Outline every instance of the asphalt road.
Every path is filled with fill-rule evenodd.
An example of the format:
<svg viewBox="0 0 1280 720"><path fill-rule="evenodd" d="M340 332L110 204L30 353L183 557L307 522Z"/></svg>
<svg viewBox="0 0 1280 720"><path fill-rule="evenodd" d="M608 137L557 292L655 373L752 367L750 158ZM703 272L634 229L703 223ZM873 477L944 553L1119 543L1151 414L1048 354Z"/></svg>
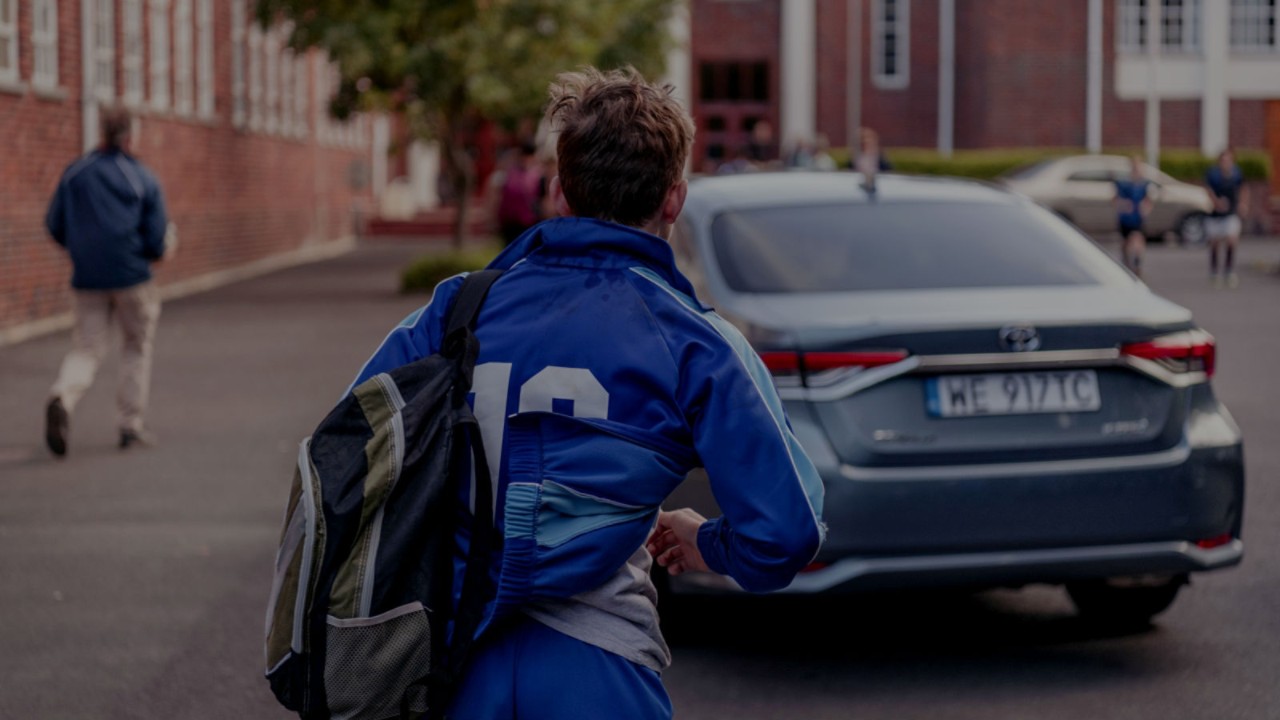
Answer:
<svg viewBox="0 0 1280 720"><path fill-rule="evenodd" d="M74 417L71 456L56 462L41 447L42 403L68 341L64 333L0 350L0 718L71 719L285 718L262 681L261 633L271 562L297 441L314 426L385 331L422 300L394 295L395 270L409 254L404 248L374 248L321 264L283 272L166 305L158 340L151 421L162 442L158 448L123 454L113 448L113 361ZM1239 290L1210 289L1201 252L1160 247L1148 257L1149 282L1159 291L1190 307L1219 341L1218 391L1245 430L1249 483L1245 530L1247 557L1241 568L1201 577L1149 631L1103 637L1075 620L1064 594L1050 587L962 596L939 593L814 601L765 599L707 605L671 638L676 661L665 677L679 718L1010 718L1280 718L1280 563L1274 554L1280 499L1272 482L1280 462L1276 359L1280 354L1280 278L1253 264L1280 261L1280 243L1255 241L1246 246Z"/></svg>

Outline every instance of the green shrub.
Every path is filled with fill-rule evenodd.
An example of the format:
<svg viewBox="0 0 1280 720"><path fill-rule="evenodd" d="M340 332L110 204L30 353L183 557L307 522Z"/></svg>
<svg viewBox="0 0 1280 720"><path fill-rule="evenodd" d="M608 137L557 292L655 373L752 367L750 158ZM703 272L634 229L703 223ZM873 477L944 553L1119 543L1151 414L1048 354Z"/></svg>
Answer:
<svg viewBox="0 0 1280 720"><path fill-rule="evenodd" d="M483 268L497 255L501 248L493 245L474 248L468 248L461 251L453 250L433 252L416 260L402 271L401 280L401 293L425 292L431 292L439 282L462 272L473 271Z"/></svg>
<svg viewBox="0 0 1280 720"><path fill-rule="evenodd" d="M991 181L1008 171L1046 159L1083 153L1083 149L1067 148L1015 148L972 150L957 150L949 157L944 157L934 150L921 148L889 148L885 151L896 172L926 175L941 175ZM1161 152L1161 170L1176 178L1188 182L1199 183L1215 160L1192 149L1166 149ZM1267 180L1271 175L1270 158L1263 150L1237 150L1237 160L1247 180ZM833 148L830 153L839 165L847 167L849 155L848 148ZM1105 150L1107 154L1129 155L1139 151L1133 149L1117 148Z"/></svg>

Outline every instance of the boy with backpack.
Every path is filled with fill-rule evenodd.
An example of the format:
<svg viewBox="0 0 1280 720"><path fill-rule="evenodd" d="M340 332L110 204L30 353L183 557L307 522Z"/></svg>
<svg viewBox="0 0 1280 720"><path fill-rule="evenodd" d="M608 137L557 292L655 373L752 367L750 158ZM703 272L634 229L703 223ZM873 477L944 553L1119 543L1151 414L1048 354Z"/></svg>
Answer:
<svg viewBox="0 0 1280 720"><path fill-rule="evenodd" d="M552 86L548 115L558 131L558 172L550 189L561 217L534 226L494 260L485 273L445 280L428 303L392 331L355 379L354 391L379 408L379 379L458 344L456 331L483 298L473 326L477 347L469 404L484 453L474 457L474 481L453 496L459 522L454 553L454 602L489 581L480 612L459 608L451 644L471 647L452 684L446 717L460 720L614 718L644 720L672 717L671 704L659 677L671 658L659 628L656 593L648 575L654 558L671 573L714 572L728 575L749 592L781 589L814 557L824 537L821 479L792 433L768 373L745 339L699 299L677 268L666 238L683 205L688 185L682 176L695 128L668 88L650 84L631 68L604 73L592 69L561 75ZM659 506L692 469L703 467L725 516L708 520L687 509L663 512ZM476 548L493 541L495 550L483 567L475 566Z"/></svg>

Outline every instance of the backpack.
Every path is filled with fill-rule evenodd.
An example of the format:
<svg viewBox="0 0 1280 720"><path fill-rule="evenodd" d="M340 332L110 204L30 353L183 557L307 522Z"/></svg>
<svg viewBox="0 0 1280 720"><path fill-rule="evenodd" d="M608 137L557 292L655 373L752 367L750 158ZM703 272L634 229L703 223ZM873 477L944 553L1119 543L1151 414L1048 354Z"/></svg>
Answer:
<svg viewBox="0 0 1280 720"><path fill-rule="evenodd" d="M266 621L266 676L279 702L307 719L366 720L443 714L449 690L482 617L491 583L487 569L497 543L491 513L481 511L464 520L456 503L463 484L474 468L476 508L492 507L492 488L476 421L466 400L479 347L473 327L487 292L501 271L487 270L467 276L453 303L441 352L364 381L350 392L301 444L277 555ZM458 522L470 522L470 545L459 603L453 604L453 548ZM454 625L452 648L446 642L446 627Z"/></svg>

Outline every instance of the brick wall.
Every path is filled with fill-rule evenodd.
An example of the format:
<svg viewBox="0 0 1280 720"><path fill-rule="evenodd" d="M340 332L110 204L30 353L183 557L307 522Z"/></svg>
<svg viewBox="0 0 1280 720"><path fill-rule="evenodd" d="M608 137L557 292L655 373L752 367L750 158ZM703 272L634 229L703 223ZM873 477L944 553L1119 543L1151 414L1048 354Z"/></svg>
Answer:
<svg viewBox="0 0 1280 720"><path fill-rule="evenodd" d="M158 175L172 220L178 225L181 243L173 260L157 267L157 280L166 284L232 268L314 244L349 237L353 231L353 210L370 205L367 180L368 150L351 141L341 145L317 141L314 106L314 63L306 62L313 106L306 115L308 132L302 140L238 130L232 126L230 3L214 2L215 117L206 119L142 110L133 152ZM6 152L0 154L0 330L69 311L69 262L43 229L43 215L62 170L79 155L82 147L80 2L59 0L59 98L40 97L31 90L30 3L20 2L20 77L27 87L0 91L0 137L5 138ZM121 11L116 6L118 49ZM123 76L117 72L117 92L123 88Z"/></svg>
<svg viewBox="0 0 1280 720"><path fill-rule="evenodd" d="M1085 141L1085 109L1087 6L1084 2L1048 3L1031 0L985 0L980 3L957 3L956 33L957 89L955 141L957 148L1039 146L1083 146Z"/></svg>

